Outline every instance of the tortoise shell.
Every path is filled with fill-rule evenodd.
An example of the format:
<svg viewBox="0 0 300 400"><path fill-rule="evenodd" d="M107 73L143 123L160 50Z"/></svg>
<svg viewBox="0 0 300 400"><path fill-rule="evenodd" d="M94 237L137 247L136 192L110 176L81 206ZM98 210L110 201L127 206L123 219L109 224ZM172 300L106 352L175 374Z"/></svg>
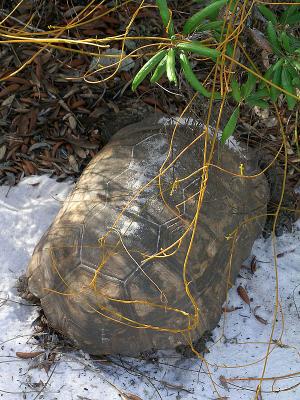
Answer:
<svg viewBox="0 0 300 400"><path fill-rule="evenodd" d="M242 263L249 255L254 241L263 227L268 195L266 180L262 174L248 180L239 176L240 164L244 165L246 174L255 175L255 166L242 153L227 146L214 152L210 165L203 170L204 154L209 155L210 140L205 141L202 125L179 125L174 135L170 121L155 118L122 128L88 165L54 221L36 247L27 271L30 291L39 298L49 323L57 330L74 341L76 345L92 354L119 354L133 356L151 349L169 349L199 338L205 331L213 329L219 321L227 290L234 281Z"/></svg>

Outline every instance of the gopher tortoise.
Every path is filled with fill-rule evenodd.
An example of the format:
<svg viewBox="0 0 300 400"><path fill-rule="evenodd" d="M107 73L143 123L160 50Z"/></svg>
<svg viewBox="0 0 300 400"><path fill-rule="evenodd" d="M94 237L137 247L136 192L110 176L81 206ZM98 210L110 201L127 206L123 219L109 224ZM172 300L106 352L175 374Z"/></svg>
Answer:
<svg viewBox="0 0 300 400"><path fill-rule="evenodd" d="M171 119L155 117L121 129L88 165L54 221L36 247L27 271L29 289L39 300L50 325L78 346L91 354L118 354L132 356L154 349L169 349L195 341L206 331L212 330L219 321L228 288L232 285L244 260L249 256L253 243L262 230L268 195L267 184L262 173L248 180L240 176L240 164L244 165L244 175L256 175L255 163L238 148L226 145L215 150L208 168L203 168L204 148L206 141L206 157L210 156L211 136L202 134L204 125L181 122L173 135L174 125Z"/></svg>

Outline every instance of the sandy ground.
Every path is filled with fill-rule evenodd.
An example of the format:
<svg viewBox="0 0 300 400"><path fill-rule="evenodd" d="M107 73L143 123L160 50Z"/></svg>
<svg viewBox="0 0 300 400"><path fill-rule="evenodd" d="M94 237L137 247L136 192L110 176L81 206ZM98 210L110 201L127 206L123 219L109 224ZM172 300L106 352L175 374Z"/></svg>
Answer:
<svg viewBox="0 0 300 400"><path fill-rule="evenodd" d="M277 238L276 243L260 238L255 243L251 254L257 257L257 271L253 274L247 269L243 269L235 287L230 290L227 307L242 307L233 312L226 313L226 320L222 317L217 328L213 332L214 342L207 343L210 351L204 363L197 359L182 359L176 352L160 353L158 362L113 358L111 364L96 362L82 352L59 353L49 370L45 367L46 352L31 360L16 357L17 352L44 351L34 337L32 324L38 316L38 307L30 305L18 297L16 287L17 278L24 273L34 247L59 210L61 203L71 188L71 184L61 183L44 176L27 178L14 188L0 186L0 397L9 400L30 399L97 400L101 399L150 400L164 399L177 400L208 399L253 400L260 377L264 376L260 400L300 400L300 248L299 244L300 230L300 221L294 225L294 231ZM252 300L249 307L236 292L239 284L243 286ZM278 274L278 313L274 315L276 292L276 270ZM274 250L278 257L278 269L274 265ZM139 397L125 395L132 394Z"/></svg>

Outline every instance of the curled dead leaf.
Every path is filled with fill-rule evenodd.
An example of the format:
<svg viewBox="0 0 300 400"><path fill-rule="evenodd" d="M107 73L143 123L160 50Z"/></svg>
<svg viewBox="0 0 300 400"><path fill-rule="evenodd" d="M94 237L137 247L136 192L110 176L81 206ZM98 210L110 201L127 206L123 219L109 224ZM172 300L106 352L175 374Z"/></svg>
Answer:
<svg viewBox="0 0 300 400"><path fill-rule="evenodd" d="M260 308L260 306L256 306L254 310L254 315L257 320L263 324L266 325L268 324L267 320L266 320L257 314L256 315L256 310Z"/></svg>
<svg viewBox="0 0 300 400"><path fill-rule="evenodd" d="M40 142L32 144L28 150L29 153L35 150L43 148L48 148L52 147L48 144L50 143L44 142Z"/></svg>

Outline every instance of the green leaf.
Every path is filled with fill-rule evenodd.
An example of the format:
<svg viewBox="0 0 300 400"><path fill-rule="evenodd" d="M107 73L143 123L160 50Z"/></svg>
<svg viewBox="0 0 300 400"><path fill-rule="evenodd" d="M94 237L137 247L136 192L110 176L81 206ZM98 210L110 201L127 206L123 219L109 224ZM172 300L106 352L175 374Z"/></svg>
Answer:
<svg viewBox="0 0 300 400"><path fill-rule="evenodd" d="M292 64L288 63L286 66L287 70L288 68L289 74L290 74L292 79L293 79L298 76L299 76L299 74L295 68L296 68L295 64L293 62Z"/></svg>
<svg viewBox="0 0 300 400"><path fill-rule="evenodd" d="M210 14L207 18L213 21L217 19L219 14L219 8L216 8L216 10L210 13ZM194 0L195 3L201 3L203 6L204 1L202 0ZM207 5L213 5L217 0L213 0ZM231 4L238 2L240 0L231 0ZM228 3L228 0L227 1Z"/></svg>
<svg viewBox="0 0 300 400"><path fill-rule="evenodd" d="M278 60L273 66L273 71L275 71L280 67L281 67L285 60L286 59L282 58Z"/></svg>
<svg viewBox="0 0 300 400"><path fill-rule="evenodd" d="M185 52L182 51L179 56L182 69L185 77L188 82L192 87L194 89L200 93L204 96L209 98L213 96L214 99L221 99L221 95L217 92L212 93L207 90L198 79L194 73L192 69L191 65Z"/></svg>
<svg viewBox="0 0 300 400"><path fill-rule="evenodd" d="M295 25L299 23L300 21L300 12L298 11L293 15L292 15L287 18L286 23L289 25Z"/></svg>
<svg viewBox="0 0 300 400"><path fill-rule="evenodd" d="M264 89L260 89L250 95L247 99L252 98L250 99L257 100L262 99L266 97L269 97L269 92L267 88L262 88Z"/></svg>
<svg viewBox="0 0 300 400"><path fill-rule="evenodd" d="M268 23L267 29L267 33L268 39L275 54L280 56L281 54L280 42L279 44L277 33L273 24L270 20Z"/></svg>
<svg viewBox="0 0 300 400"><path fill-rule="evenodd" d="M280 23L284 25L287 24L287 18L288 18L296 13L297 13L298 6L296 5L288 5L290 6L286 6L286 8L284 12L282 14L280 18Z"/></svg>
<svg viewBox="0 0 300 400"><path fill-rule="evenodd" d="M274 65L271 65L267 71L265 73L263 77L267 80L270 80L271 76L272 76L273 72ZM268 88L268 84L265 82L261 80L259 84L259 87L260 89L265 87L267 86Z"/></svg>
<svg viewBox="0 0 300 400"><path fill-rule="evenodd" d="M229 10L233 13L235 13L237 10L237 3L240 1L238 0L231 0L229 4Z"/></svg>
<svg viewBox="0 0 300 400"><path fill-rule="evenodd" d="M250 97L248 97L246 101L247 104L253 107L256 106L261 107L259 108L265 109L269 107L269 105L266 101L258 99L253 99Z"/></svg>
<svg viewBox="0 0 300 400"><path fill-rule="evenodd" d="M211 16L216 15L214 14L217 10L219 12L220 8L226 4L228 0L217 0L219 1L215 1L211 4L210 4L189 18L184 25L183 30L184 35L188 35L194 31L202 22L202 21Z"/></svg>
<svg viewBox="0 0 300 400"><path fill-rule="evenodd" d="M233 57L234 49L231 44L228 43L226 46L226 55L231 56L229 57Z"/></svg>
<svg viewBox="0 0 300 400"><path fill-rule="evenodd" d="M300 77L297 77L293 79L292 82L293 86L298 87L296 88L300 88Z"/></svg>
<svg viewBox="0 0 300 400"><path fill-rule="evenodd" d="M277 18L273 11L272 11L267 7L263 5L259 5L258 8L260 12L267 20L272 22L275 26L278 23Z"/></svg>
<svg viewBox="0 0 300 400"><path fill-rule="evenodd" d="M283 67L282 72L282 77L281 75L282 80L282 84L284 89L293 94L295 93L295 91L292 83L292 79L287 69ZM288 103L288 109L291 110L294 108L298 100L293 97L288 95L286 95L287 105Z"/></svg>
<svg viewBox="0 0 300 400"><path fill-rule="evenodd" d="M146 77L157 65L165 56L167 52L166 50L161 50L148 60L138 72L134 78L132 84L132 89L134 92L137 88L142 82Z"/></svg>
<svg viewBox="0 0 300 400"><path fill-rule="evenodd" d="M156 82L163 76L166 71L166 66L167 56L163 56L165 57L160 61L155 70L150 80L151 83L155 83Z"/></svg>
<svg viewBox="0 0 300 400"><path fill-rule="evenodd" d="M287 53L291 53L292 51L292 46L290 40L290 39L286 33L286 32L282 31L280 35L280 41L283 48Z"/></svg>
<svg viewBox="0 0 300 400"><path fill-rule="evenodd" d="M246 98L251 94L254 89L256 85L257 78L252 73L248 72L248 77L247 81L243 84L241 88L241 92L242 98Z"/></svg>
<svg viewBox="0 0 300 400"><path fill-rule="evenodd" d="M163 24L167 30L168 36L171 37L175 34L174 30L174 26L171 18L171 14L166 0L156 0L156 3L159 9L160 15L163 22Z"/></svg>
<svg viewBox="0 0 300 400"><path fill-rule="evenodd" d="M236 127L239 116L239 107L237 107L232 114L224 128L221 138L221 143L224 144L228 139L233 134Z"/></svg>
<svg viewBox="0 0 300 400"><path fill-rule="evenodd" d="M176 52L174 48L170 48L168 51L167 55L166 66L166 71L168 79L171 82L169 83L174 83L177 87L177 81L175 65L175 56Z"/></svg>
<svg viewBox="0 0 300 400"><path fill-rule="evenodd" d="M231 91L232 96L237 103L239 103L241 100L241 92L240 87L236 79L234 77L231 81L231 85L232 93Z"/></svg>
<svg viewBox="0 0 300 400"><path fill-rule="evenodd" d="M192 52L201 55L201 56L208 57L213 59L217 59L218 56L220 56L220 51L204 46L201 42L195 41L188 41L186 42L179 42L176 46L177 48L186 52Z"/></svg>
<svg viewBox="0 0 300 400"><path fill-rule="evenodd" d="M213 30L211 31L220 31L224 23L223 21L213 21L211 22L207 22L198 26L195 30L195 32L200 32Z"/></svg>
<svg viewBox="0 0 300 400"><path fill-rule="evenodd" d="M277 86L281 86L281 82L282 66L280 65L274 72L273 78L272 79L272 83L276 84ZM272 86L270 88L270 97L273 102L276 102L280 92L279 90Z"/></svg>
<svg viewBox="0 0 300 400"><path fill-rule="evenodd" d="M292 47L292 51L294 52L298 50L300 46L300 39L290 34L287 34L288 37Z"/></svg>
<svg viewBox="0 0 300 400"><path fill-rule="evenodd" d="M294 60L291 61L291 62L295 68L299 71L300 71L300 61Z"/></svg>

